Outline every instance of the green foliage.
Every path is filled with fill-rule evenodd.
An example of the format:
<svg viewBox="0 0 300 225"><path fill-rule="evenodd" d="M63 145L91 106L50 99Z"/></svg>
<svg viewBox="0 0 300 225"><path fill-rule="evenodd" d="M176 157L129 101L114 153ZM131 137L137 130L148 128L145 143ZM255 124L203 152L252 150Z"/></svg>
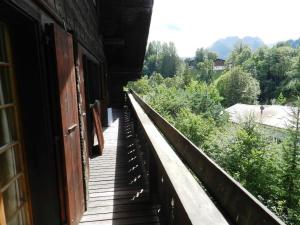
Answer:
<svg viewBox="0 0 300 225"><path fill-rule="evenodd" d="M151 75L155 72L160 73L163 77L167 77L174 76L179 73L182 69L183 63L179 57L175 46L173 42L167 43L163 43L155 41L149 43L147 51L145 56L145 60L143 70L143 74L150 76Z"/></svg>
<svg viewBox="0 0 300 225"><path fill-rule="evenodd" d="M216 74L216 71L214 71L214 62L217 58L217 57L216 53L211 52L205 49L202 48L197 50L194 58L189 65L192 71L193 70L196 75L197 79L205 82L210 83L213 81Z"/></svg>
<svg viewBox="0 0 300 225"><path fill-rule="evenodd" d="M227 64L231 66L231 67L238 66L243 66L247 61L251 59L252 55L252 51L250 47L246 45L242 42L240 42L236 44L227 61Z"/></svg>
<svg viewBox="0 0 300 225"><path fill-rule="evenodd" d="M201 146L205 141L213 130L215 126L213 119L209 118L205 118L201 115L193 113L189 108L181 108L175 119L175 127L184 134L194 143L199 146Z"/></svg>
<svg viewBox="0 0 300 225"><path fill-rule="evenodd" d="M283 174L282 184L283 186L283 197L285 204L285 211L284 211L287 216L288 220L291 224L300 224L300 107L299 109L300 104L297 104L298 107L293 109L292 116L293 118L291 122L291 126L288 131L288 135L282 146L283 150L283 168L282 166Z"/></svg>
<svg viewBox="0 0 300 225"><path fill-rule="evenodd" d="M226 121L228 119L227 114L224 113L224 110L220 102L221 102L222 98L220 97L219 93L214 85L208 85L205 83L195 81L191 81L186 87L186 92L188 102L189 100L190 109L197 114L201 114L205 117L207 118L211 117L212 118L218 123Z"/></svg>
<svg viewBox="0 0 300 225"><path fill-rule="evenodd" d="M208 83L211 83L213 80L214 72L215 74L213 67L214 69L214 64L213 60L205 60L204 62L200 62L197 64L197 68L199 72L199 79Z"/></svg>
<svg viewBox="0 0 300 225"><path fill-rule="evenodd" d="M282 91L277 98L275 102L277 105L284 105L286 102L286 98L283 96Z"/></svg>
<svg viewBox="0 0 300 225"><path fill-rule="evenodd" d="M170 116L173 118L175 118L177 114L180 110L182 108L187 107L188 103L185 100L185 94L183 90L182 89L178 89L174 87L168 88L167 89L165 85L161 85L155 88L155 92L153 92L149 95L149 99L148 100L149 104L153 106L158 112L164 116Z"/></svg>
<svg viewBox="0 0 300 225"><path fill-rule="evenodd" d="M221 96L224 98L223 102L224 106L230 106L237 103L255 104L260 93L260 89L258 81L254 78L250 74L243 71L241 67L238 66L233 68L224 74L217 80L216 85L219 91Z"/></svg>
<svg viewBox="0 0 300 225"><path fill-rule="evenodd" d="M151 88L149 84L149 81L147 76L145 76L140 79L134 82L129 82L127 86L128 89L132 89L136 91L137 93L141 95L145 95L150 92Z"/></svg>
<svg viewBox="0 0 300 225"><path fill-rule="evenodd" d="M262 92L260 97L261 101L268 102L277 96L282 92L286 96L292 95L288 90L288 82L291 76L293 77L290 72L293 68L293 62L295 62L296 52L297 51L286 45L280 45L272 48L266 48L260 49L255 53L253 57L253 61L255 66L255 71L254 76L259 80Z"/></svg>
<svg viewBox="0 0 300 225"><path fill-rule="evenodd" d="M291 102L295 102L296 101L298 96L300 96L300 51L297 56L294 58L292 63L291 70L287 72L287 78L282 82L281 89L284 94L289 97L289 101Z"/></svg>
<svg viewBox="0 0 300 225"><path fill-rule="evenodd" d="M267 140L259 130L256 125L252 122L247 122L238 130L235 140L229 147L225 168L244 186L252 193L256 196L261 196L259 199L265 201L266 199L271 200L273 196L272 195L272 189L275 184L273 183L275 179L268 173L269 171L276 172L275 163L276 155L271 152L270 146Z"/></svg>
<svg viewBox="0 0 300 225"><path fill-rule="evenodd" d="M171 44L165 44L158 42L151 42L148 47L144 68L144 74L148 75L135 82L130 82L127 87L136 91L148 103L195 144L200 147L215 161L262 202L278 215L288 224L300 224L300 156L299 111L294 116L293 124L287 135L287 139L280 143L275 142L266 133L266 129L254 123L251 117L239 125L230 123L223 107L239 103L256 104L258 100L262 103L273 101L277 104L289 104L297 101L300 95L300 49L293 49L286 43L279 44L271 48L263 47L254 52L247 46L242 43L236 45L227 62L227 67L225 71L217 72L212 69L217 55L204 49L198 49L194 58L186 59L184 63L178 58L175 46Z"/></svg>

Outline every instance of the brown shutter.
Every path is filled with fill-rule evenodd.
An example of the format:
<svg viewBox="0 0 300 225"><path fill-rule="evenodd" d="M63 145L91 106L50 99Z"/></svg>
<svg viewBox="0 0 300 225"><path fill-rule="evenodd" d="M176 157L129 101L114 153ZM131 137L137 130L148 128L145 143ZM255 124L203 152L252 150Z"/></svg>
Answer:
<svg viewBox="0 0 300 225"><path fill-rule="evenodd" d="M78 110L75 71L73 49L73 42L71 34L65 31L56 25L52 25L52 29L54 37L54 41L56 57L57 71L58 88L60 99L60 103L61 119L64 160L65 177L66 207L68 224L73 225L78 224L83 214L85 205L84 200L82 166L82 158L80 146L79 120L78 115Z"/></svg>
<svg viewBox="0 0 300 225"><path fill-rule="evenodd" d="M95 126L97 141L98 139L98 146L95 147L98 149L98 152L95 154L101 156L103 153L104 143L104 139L102 126L101 122L99 108L98 110L97 105L96 102L93 106L92 110L93 116L94 128Z"/></svg>

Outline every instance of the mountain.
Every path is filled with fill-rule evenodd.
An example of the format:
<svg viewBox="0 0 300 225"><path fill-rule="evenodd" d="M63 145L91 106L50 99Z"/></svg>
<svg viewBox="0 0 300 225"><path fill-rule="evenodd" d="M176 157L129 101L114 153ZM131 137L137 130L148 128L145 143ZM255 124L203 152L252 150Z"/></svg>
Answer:
<svg viewBox="0 0 300 225"><path fill-rule="evenodd" d="M298 48L300 45L300 38L296 40L289 39L291 40L285 41L293 48Z"/></svg>
<svg viewBox="0 0 300 225"><path fill-rule="evenodd" d="M264 43L261 39L257 37L253 37L247 36L243 38L242 39L236 36L233 36L229 37L225 37L227 38L217 40L210 48L210 50L217 53L219 58L225 59L229 56L235 45L236 44L240 42L242 42L247 45L248 45L254 50L264 45Z"/></svg>

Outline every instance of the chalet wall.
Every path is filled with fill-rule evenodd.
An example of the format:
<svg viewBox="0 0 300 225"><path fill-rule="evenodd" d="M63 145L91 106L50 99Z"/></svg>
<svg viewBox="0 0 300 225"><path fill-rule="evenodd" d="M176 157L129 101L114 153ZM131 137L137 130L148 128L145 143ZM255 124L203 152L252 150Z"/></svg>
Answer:
<svg viewBox="0 0 300 225"><path fill-rule="evenodd" d="M47 5L48 11L56 15L62 22L65 27L73 33L80 43L93 53L97 58L104 58L102 43L100 38L98 34L98 19L96 5L94 5L93 1L71 0L42 0L42 5Z"/></svg>
<svg viewBox="0 0 300 225"><path fill-rule="evenodd" d="M69 209L74 205L67 201L73 197L66 194L77 191L69 187L82 184L76 180L73 185L66 185L68 172L74 174L66 166L70 161L62 153L66 148L63 143L66 132L61 123L69 115L63 115L63 110L75 115L77 108L80 120L71 130L72 124L68 125L72 132L80 126L81 142L81 155L75 156L83 161L84 183L88 184L88 158L94 143L85 144L89 139L93 140L93 125L89 119L90 105L94 103L96 99L101 101L101 112L104 119L108 104L113 105L108 100L113 99L117 106L121 106L124 98L122 88L128 80L138 78L140 74L150 21L151 9L145 2L153 2L149 0L135 0L134 4L126 1L112 0L112 6L110 0L11 0L0 0L0 20L10 29L12 40L12 50L15 60L14 64L17 80L16 80L18 92L20 96L20 108L23 113L21 122L25 133L24 138L24 160L28 167L28 190L31 194L30 198L33 224L38 225L75 224L83 212ZM69 110L59 104L63 88L59 89L58 81L62 75L76 76L77 82L73 80L72 87L77 86L77 94L67 95L64 100L70 100L77 101L78 105ZM50 27L56 27L60 31L62 44L54 51L57 41ZM115 4L120 6L115 14L111 14L110 8L116 10ZM64 35L69 37L69 43L66 47L63 42L66 39ZM112 34L108 35L110 28L118 27ZM74 60L67 63L62 61L67 57ZM88 200L87 185L85 185L86 193L85 200ZM80 163L72 163L78 165L77 169L82 167ZM99 7L104 1L107 5L101 5L101 12ZM62 73L57 72L60 65ZM111 26L110 21L117 23ZM110 88L106 85L110 81ZM71 75L71 70L76 72ZM99 32L103 32L103 38ZM67 78L64 84L68 84ZM83 200L80 206L84 206ZM85 84L81 83L85 79Z"/></svg>
<svg viewBox="0 0 300 225"><path fill-rule="evenodd" d="M103 49L103 45L102 40L98 33L99 28L98 24L98 20L97 7L99 6L94 5L93 1L71 0L4 0L6 3L14 6L35 19L40 22L42 26L48 23L56 23L65 29L73 34L73 38L75 39L93 55L99 60L105 60Z"/></svg>
<svg viewBox="0 0 300 225"><path fill-rule="evenodd" d="M98 33L98 20L96 7L92 1L70 0L3 0L0 4L0 20L9 26L11 30L15 59L15 70L17 75L18 91L20 95L20 107L22 112L22 122L24 133L24 141L28 178L33 225L51 225L71 223L67 211L64 167L66 163L62 154L64 147L62 143L60 119L58 100L61 93L57 89L57 82L55 77L57 73L55 69L57 65L53 51L53 36L49 31L49 24L53 24L72 34L73 44L76 73L78 77L79 70L83 71L81 57L77 62L78 45L82 50L83 55L99 66L106 63L101 38ZM83 161L84 165L85 183L88 183L88 151L86 146L81 146L82 153L87 155ZM100 73L92 71L90 76L104 76L105 71ZM78 222L81 212L73 216ZM81 141L88 138L82 135ZM83 207L83 203L77 202ZM78 182L74 182L79 186ZM81 124L80 129L83 129Z"/></svg>

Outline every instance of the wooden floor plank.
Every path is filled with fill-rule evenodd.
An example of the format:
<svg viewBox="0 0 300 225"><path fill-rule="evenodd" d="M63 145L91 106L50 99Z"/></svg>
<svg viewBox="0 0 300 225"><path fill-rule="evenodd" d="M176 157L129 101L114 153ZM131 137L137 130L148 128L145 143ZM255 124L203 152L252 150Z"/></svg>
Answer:
<svg viewBox="0 0 300 225"><path fill-rule="evenodd" d="M79 224L84 225L159 225L158 213L159 208L149 200L148 181L144 174L142 164L140 161L139 153L135 147L131 130L131 126L126 124L122 115L119 111L113 110L115 120L113 124L104 131L105 144L103 156L91 159L90 166L89 199L88 208Z"/></svg>

